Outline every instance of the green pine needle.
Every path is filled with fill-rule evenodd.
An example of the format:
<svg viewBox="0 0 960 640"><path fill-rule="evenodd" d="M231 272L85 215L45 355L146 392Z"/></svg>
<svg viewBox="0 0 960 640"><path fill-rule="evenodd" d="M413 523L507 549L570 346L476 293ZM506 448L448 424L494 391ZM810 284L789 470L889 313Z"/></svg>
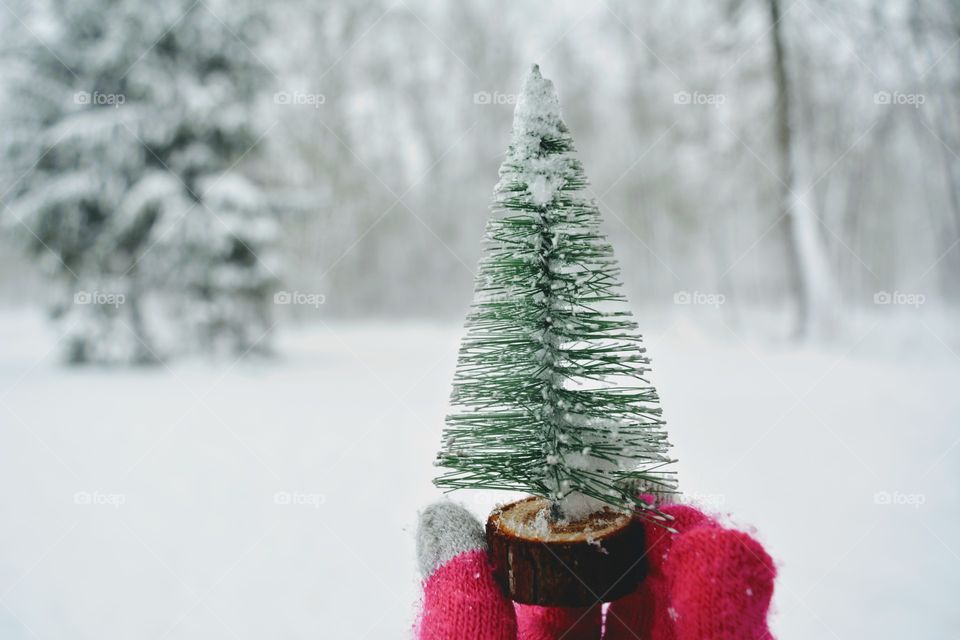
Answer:
<svg viewBox="0 0 960 640"><path fill-rule="evenodd" d="M501 169L476 285L476 297L466 322L467 334L461 345L452 394L453 413L448 416L437 464L450 469L435 480L438 487L519 490L546 498L555 504L554 514L569 512L577 499L595 509L604 506L649 508L637 496L640 491L661 495L675 491L674 473L664 468L671 462L657 392L646 379L649 361L621 290L620 273L611 246L600 231L601 213L587 193L588 182L561 117L553 86L534 66L516 110L512 141Z"/></svg>

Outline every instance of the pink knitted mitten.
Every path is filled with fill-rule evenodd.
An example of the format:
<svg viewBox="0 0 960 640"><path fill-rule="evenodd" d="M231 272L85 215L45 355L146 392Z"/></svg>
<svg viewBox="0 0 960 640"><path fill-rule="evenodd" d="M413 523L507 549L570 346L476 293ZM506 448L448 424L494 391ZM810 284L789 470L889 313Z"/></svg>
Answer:
<svg viewBox="0 0 960 640"><path fill-rule="evenodd" d="M603 621L600 606L582 609L541 607L515 604L507 599L494 580L487 556L482 526L462 507L443 500L428 507L421 516L417 542L419 564L424 577L422 607L415 634L422 640L599 640L602 628L606 640L772 640L766 621L776 571L772 561L758 542L743 532L723 528L717 522L690 506L668 505L662 509L674 517L675 535L655 525L645 525L650 572L636 592L611 604Z"/></svg>
<svg viewBox="0 0 960 640"><path fill-rule="evenodd" d="M773 561L760 544L746 533L724 528L714 520L693 507L674 503L661 509L675 518L671 526L679 532L674 535L653 524L645 523L645 527L649 573L637 592L611 604L606 615L606 640L635 640L639 638L659 640L773 640L766 623L776 572Z"/></svg>

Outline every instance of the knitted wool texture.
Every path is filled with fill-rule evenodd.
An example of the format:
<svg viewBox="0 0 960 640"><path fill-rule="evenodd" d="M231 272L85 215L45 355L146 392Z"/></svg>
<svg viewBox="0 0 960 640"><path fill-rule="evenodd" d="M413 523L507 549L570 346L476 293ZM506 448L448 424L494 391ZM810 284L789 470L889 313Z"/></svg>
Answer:
<svg viewBox="0 0 960 640"><path fill-rule="evenodd" d="M492 570L484 549L464 552L442 566L423 582L423 607L416 635L421 640L542 640L595 640L600 637L601 619L601 607L579 608L554 608L509 603L493 579Z"/></svg>
<svg viewBox="0 0 960 640"><path fill-rule="evenodd" d="M518 626L517 637L526 640L598 640L601 632L601 606L597 605L589 608L565 608L515 604Z"/></svg>
<svg viewBox="0 0 960 640"><path fill-rule="evenodd" d="M683 505L667 505L662 510L675 518L672 525L679 533L672 534L653 524L644 524L648 550L649 574L636 592L611 604L606 617L606 640L634 640L638 637L653 640L772 640L766 621L776 573L773 561L758 542L744 532L726 529L696 509Z"/></svg>
<svg viewBox="0 0 960 640"><path fill-rule="evenodd" d="M423 582L423 607L417 630L417 637L422 640L516 640L516 622L513 604L504 597L495 581L485 550L481 549L462 553L440 567Z"/></svg>
<svg viewBox="0 0 960 640"><path fill-rule="evenodd" d="M645 541L648 546L646 557L648 564L648 574L636 592L611 604L607 613L606 630L608 640L633 640L637 637L661 640L674 640L670 590L665 572L665 568L674 540L685 532L697 526L714 526L713 521L696 509L681 505L667 505L661 509L674 518L671 526L681 533L673 534L661 527L644 522Z"/></svg>
<svg viewBox="0 0 960 640"><path fill-rule="evenodd" d="M744 532L726 529L691 506L669 505L662 509L674 517L675 535L653 524L646 524L649 574L636 592L611 604L604 620L604 640L772 640L766 621L776 573L772 560L759 543ZM473 548L455 556L428 575L423 583L423 607L416 634L420 640L597 640L601 633L601 609L554 608L515 604L507 600L494 580L485 550Z"/></svg>

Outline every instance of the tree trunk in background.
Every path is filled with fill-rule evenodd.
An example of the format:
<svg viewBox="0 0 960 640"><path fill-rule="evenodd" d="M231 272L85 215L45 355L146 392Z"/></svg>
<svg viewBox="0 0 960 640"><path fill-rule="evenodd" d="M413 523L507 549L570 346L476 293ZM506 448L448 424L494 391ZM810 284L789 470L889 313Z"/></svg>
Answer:
<svg viewBox="0 0 960 640"><path fill-rule="evenodd" d="M776 85L776 98L774 122L780 193L780 222L786 247L787 268L790 287L796 300L797 310L794 334L798 339L829 332L839 299L816 219L806 193L797 194L798 174L804 165L799 162L798 151L792 128L792 91L787 72L780 0L768 0L770 13L773 74Z"/></svg>
<svg viewBox="0 0 960 640"><path fill-rule="evenodd" d="M909 22L912 41L925 58L925 62L915 61L915 72L922 81L923 92L933 112L934 118L929 118L919 109L916 116L926 123L926 129L934 133L938 139L936 145L942 165L945 193L951 211L943 212L931 207L937 246L942 253L939 259L940 287L946 296L956 298L960 293L960 249L956 247L960 232L960 181L954 152L956 137L952 132L957 130L956 113L950 107L949 80L944 78L939 64L940 60L932 48L929 35L923 31L931 28L921 4L916 2L912 5L913 17ZM947 3L947 12L955 26L953 30L960 37L960 3ZM930 82L929 77L937 78L935 82Z"/></svg>

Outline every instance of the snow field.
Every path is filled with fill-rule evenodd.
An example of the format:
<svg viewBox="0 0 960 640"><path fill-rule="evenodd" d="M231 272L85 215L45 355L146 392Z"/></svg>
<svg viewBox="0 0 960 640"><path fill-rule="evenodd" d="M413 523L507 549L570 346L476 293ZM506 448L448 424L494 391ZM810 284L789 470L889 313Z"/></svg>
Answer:
<svg viewBox="0 0 960 640"><path fill-rule="evenodd" d="M0 637L13 640L32 638L407 638L418 592L413 538L417 511L440 494L430 484L460 333L456 326L320 326L282 334L282 360L179 364L171 370L63 369L52 360L50 336L40 331L37 317L4 316L0 358ZM684 489L693 500L753 528L780 565L773 626L778 638L950 637L960 619L954 600L960 589L960 530L959 361L946 350L921 359L872 355L870 338L827 349L766 346L758 342L709 339L677 323L646 334ZM462 492L454 496L482 518L503 494Z"/></svg>

